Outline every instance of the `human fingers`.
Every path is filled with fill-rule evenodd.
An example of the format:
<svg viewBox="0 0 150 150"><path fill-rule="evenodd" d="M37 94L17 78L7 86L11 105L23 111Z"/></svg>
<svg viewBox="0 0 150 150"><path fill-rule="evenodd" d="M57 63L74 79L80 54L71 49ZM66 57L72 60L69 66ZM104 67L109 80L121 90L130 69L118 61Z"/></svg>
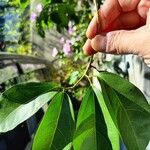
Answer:
<svg viewBox="0 0 150 150"><path fill-rule="evenodd" d="M145 42L146 47L147 45L147 50L143 53L141 55L143 56L144 60L144 61L150 68L150 47L148 47L149 44L146 44ZM148 29L150 29L150 9L149 9L147 14L146 17L147 17L146 24ZM150 31L146 32L149 33ZM150 39L150 36L149 37Z"/></svg>
<svg viewBox="0 0 150 150"><path fill-rule="evenodd" d="M100 26L102 31L108 23L109 25L111 21L112 22L118 17L120 13L120 9L119 5L118 0L106 0L99 10ZM87 30L86 34L89 39L93 38L98 32L97 29L97 13L93 18L89 25L89 26Z"/></svg>
<svg viewBox="0 0 150 150"><path fill-rule="evenodd" d="M146 26L145 26L135 30L128 31L126 30L113 31L106 34L106 36L97 35L93 40L92 38L91 44L92 48L96 51L113 54L132 54L139 55L143 57L148 54L145 54L150 47L149 41L150 33L150 29ZM149 33L148 31L149 29ZM150 56L150 53L149 54Z"/></svg>
<svg viewBox="0 0 150 150"><path fill-rule="evenodd" d="M148 11L149 11L150 7L150 0L141 0L138 5L137 7L137 11L140 16L145 19L146 19Z"/></svg>
<svg viewBox="0 0 150 150"><path fill-rule="evenodd" d="M135 28L139 26L141 22L140 19L139 15L134 11L129 13L123 14L119 17L118 18L117 20L112 23L111 27L110 27L106 30L105 31L107 32L115 30L128 29ZM88 55L89 54L90 56L93 52L94 54L94 51L91 46L90 44L92 43L90 42L89 41L88 39L88 43L87 41L84 47L84 53ZM102 32L101 35L103 34Z"/></svg>
<svg viewBox="0 0 150 150"><path fill-rule="evenodd" d="M118 0L106 0L99 11L100 19L101 24L100 24L102 33L104 31L111 31L117 29L124 29L132 28L132 26L137 26L136 22L134 24L130 24L130 22L126 22L125 28L124 27L120 20L121 17L124 20L129 20L128 17L131 18L131 16L133 17L132 19L134 20L133 12L137 14L136 10L137 4L138 4L140 0L132 0L128 1ZM96 16L94 16L94 17L89 25L88 29L86 34L88 38L92 39L96 34L100 33L100 31L97 31L97 23ZM136 20L136 18L134 19ZM129 26L126 26L127 25Z"/></svg>
<svg viewBox="0 0 150 150"><path fill-rule="evenodd" d="M92 55L96 53L98 53L94 50L93 49L91 46L91 40L89 38L84 45L83 47L83 51L85 55Z"/></svg>
<svg viewBox="0 0 150 150"><path fill-rule="evenodd" d="M136 11L130 11L132 12L128 12L120 14L121 15L108 26L106 27L108 28L105 28L104 32L108 32L116 30L120 30L125 29L123 30L127 30L131 29L129 30L135 29L142 26L143 25L145 25L145 20L144 20L140 17Z"/></svg>

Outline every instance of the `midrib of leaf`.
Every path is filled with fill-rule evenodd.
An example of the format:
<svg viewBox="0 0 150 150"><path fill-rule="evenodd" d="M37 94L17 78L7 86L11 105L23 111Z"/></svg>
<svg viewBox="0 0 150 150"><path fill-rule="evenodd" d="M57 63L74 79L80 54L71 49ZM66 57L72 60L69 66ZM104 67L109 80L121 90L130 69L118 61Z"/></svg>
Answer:
<svg viewBox="0 0 150 150"><path fill-rule="evenodd" d="M59 128L55 129L58 130L59 133L63 136L66 143L67 143L67 139L66 138Z"/></svg>
<svg viewBox="0 0 150 150"><path fill-rule="evenodd" d="M94 126L95 138L96 146L96 150L97 150L97 137L96 124L96 114L95 101L93 91L92 94L92 98L94 105L94 122L95 122Z"/></svg>
<svg viewBox="0 0 150 150"><path fill-rule="evenodd" d="M102 111L102 113L104 117L104 121L106 122L106 126L108 130L108 139L110 140L112 147L113 150L119 150L119 139L120 132L119 133L115 123L114 122L112 118L111 113L108 108L106 104L103 96L101 92L101 91L100 89L98 93L98 88L94 86L93 85L94 93L95 93L98 100L99 105ZM111 132L110 134L110 130L112 132L111 130L112 130L112 126L114 131L115 130L115 134L117 134L117 136L115 136L115 138L117 138L118 140L117 139L117 143L116 145L116 140L114 142L114 137L112 134ZM99 85L100 87L100 84ZM102 84L101 85L102 87ZM107 98L108 100L108 97ZM109 100L108 101L109 103ZM113 139L112 137L113 136ZM113 133L114 134L114 132Z"/></svg>
<svg viewBox="0 0 150 150"><path fill-rule="evenodd" d="M69 112L69 110L71 111L70 109L72 108L70 108L71 106L69 105L69 96L68 95L65 96L68 98L68 105L70 106L69 109L67 109L67 111L68 113L67 114L71 114L71 112ZM71 122L69 118L69 128L70 128L70 133L71 133ZM72 115L71 116L72 117ZM67 140L66 140L67 141ZM67 142L66 142L67 143Z"/></svg>
<svg viewBox="0 0 150 150"><path fill-rule="evenodd" d="M123 106L119 99L118 94L116 94L116 92L113 88L112 90L114 91L114 95L115 94L118 101L121 107L124 111L127 118L131 127L135 140L137 144L139 150L141 150L139 148L139 144L138 144L135 132L132 126L132 122L131 124L129 117L128 118L128 114L126 110ZM123 94L122 96L124 97ZM125 98L126 98L126 97L125 96Z"/></svg>
<svg viewBox="0 0 150 150"><path fill-rule="evenodd" d="M101 92L101 97L102 97L104 102L102 103L104 103L103 106L104 104L107 109L110 117L113 122L112 116L113 112L113 111L111 108L110 110L111 106L108 95L107 94L106 89L105 92L105 93L107 97L107 105L106 103L103 95L102 94ZM103 82L101 83L100 81L101 84L100 85L102 89L104 88L105 89L105 86L102 84L106 84L103 80L99 80ZM114 123L114 124L117 130L118 127L116 123ZM113 114L113 116L115 119L116 122L116 118ZM97 89L96 86L95 88ZM99 103L101 106L100 102ZM100 100L99 99L99 101L100 101ZM108 107L108 105L109 105L109 106ZM102 110L102 107L101 108Z"/></svg>
<svg viewBox="0 0 150 150"><path fill-rule="evenodd" d="M135 133L131 124L132 124L129 119L128 115L125 108L123 106L119 99L117 94L115 93L118 93L117 91L107 84L107 82L102 83L105 84L110 87L110 88L113 92L113 94L115 94L117 100L123 110L124 111L128 121L129 121L129 123L131 127L132 132L134 136L136 142L139 150L140 150L139 147L135 134ZM117 131L118 129L117 124L114 122L115 127L116 125ZM129 99L127 98L123 95L119 93L119 94L123 96L124 97L126 98L124 99ZM106 92L106 89L104 85L103 87L105 90ZM106 97L109 99L110 99L108 96ZM121 137L122 137L120 132L119 132ZM103 79L103 81L104 81L104 80ZM133 102L133 101L132 100L132 102ZM109 105L110 105L110 104L109 103ZM114 120L114 119L113 118L113 120Z"/></svg>
<svg viewBox="0 0 150 150"><path fill-rule="evenodd" d="M75 122L74 113L73 106L70 98L68 94L67 93L68 102L70 109L71 116L74 122Z"/></svg>
<svg viewBox="0 0 150 150"><path fill-rule="evenodd" d="M109 144L107 141L109 138L107 139L103 133L103 132L100 131L102 130L98 131L96 129L96 115L95 102L94 96L93 94L94 107L94 116L95 128L94 127L95 132L95 136L96 146L96 150L98 150L97 142L98 144L97 137L98 132L101 137L102 135L105 140L105 142L107 142ZM100 106L99 105L99 107L100 107ZM105 120L104 119L104 121L105 121Z"/></svg>
<svg viewBox="0 0 150 150"><path fill-rule="evenodd" d="M52 141L49 147L49 150L51 148L54 138L56 130L57 130L57 126L59 121L60 114L62 109L62 105L64 104L62 104L59 110L59 114L57 119L56 128L55 126L54 131L55 131L52 137L53 140ZM61 95L61 101L64 101L62 100L64 97L64 92L62 97ZM56 93L56 95L57 95L57 94Z"/></svg>

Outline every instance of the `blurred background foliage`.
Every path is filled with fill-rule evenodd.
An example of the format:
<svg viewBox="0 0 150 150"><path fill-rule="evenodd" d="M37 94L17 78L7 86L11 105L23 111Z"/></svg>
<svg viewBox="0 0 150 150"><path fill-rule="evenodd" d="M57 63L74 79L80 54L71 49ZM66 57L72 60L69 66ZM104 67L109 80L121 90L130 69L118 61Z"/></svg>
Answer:
<svg viewBox="0 0 150 150"><path fill-rule="evenodd" d="M29 30L30 26L29 17L29 13L26 13L30 11L29 5L30 1L28 0L21 1L19 0L12 0L8 1L1 1L0 4L0 17L2 21L1 22L1 28L0 32L1 38L0 36L1 47L1 51L5 51L10 52L21 54L26 54L31 53L31 45L29 41L30 41L30 34Z"/></svg>
<svg viewBox="0 0 150 150"><path fill-rule="evenodd" d="M72 86L82 75L84 71L89 60L89 58L85 56L82 51L82 47L86 40L85 34L87 27L93 16L95 12L95 8L92 0L31 0L6 0L0 2L0 27L0 43L1 51L6 51L11 53L15 53L25 55L31 55L40 57L52 61L53 66L49 66L54 69L52 69L52 73L49 74L52 81L60 83L64 86ZM87 85L89 83L85 80L77 87L77 98ZM101 4L101 0L98 0L99 5Z"/></svg>
<svg viewBox="0 0 150 150"><path fill-rule="evenodd" d="M85 56L84 55L82 51L82 47L86 40L85 32L89 23L92 18L94 9L94 5L92 0L53 0L49 1L45 0L41 0L33 4L33 6L31 9L31 21L33 24L33 28L35 28L35 30L43 39L47 38L46 33L49 29L53 29L55 31L60 33L59 41L57 41L57 42L53 48L51 48L51 54L52 58L50 58L55 60L54 63L57 67L55 68L57 68L56 72L53 73L53 81L56 82L60 83L64 86L70 86L74 84L80 78L83 73L85 69L88 62L89 58ZM88 82L84 81L78 86L76 91L78 99L86 86L87 86ZM56 46L61 44L61 47Z"/></svg>

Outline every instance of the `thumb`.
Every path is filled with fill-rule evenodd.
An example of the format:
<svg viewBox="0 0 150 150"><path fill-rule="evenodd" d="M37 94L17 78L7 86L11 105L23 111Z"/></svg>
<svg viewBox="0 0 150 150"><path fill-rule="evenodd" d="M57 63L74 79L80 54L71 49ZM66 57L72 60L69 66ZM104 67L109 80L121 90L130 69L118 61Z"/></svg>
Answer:
<svg viewBox="0 0 150 150"><path fill-rule="evenodd" d="M107 53L114 54L138 54L140 50L141 47L142 49L142 42L141 44L142 39L141 38L142 36L140 31L136 30L126 31L128 30L121 30L117 31L113 31L106 34L106 36L99 35L95 36L96 37L92 39L91 44L92 48L96 51Z"/></svg>

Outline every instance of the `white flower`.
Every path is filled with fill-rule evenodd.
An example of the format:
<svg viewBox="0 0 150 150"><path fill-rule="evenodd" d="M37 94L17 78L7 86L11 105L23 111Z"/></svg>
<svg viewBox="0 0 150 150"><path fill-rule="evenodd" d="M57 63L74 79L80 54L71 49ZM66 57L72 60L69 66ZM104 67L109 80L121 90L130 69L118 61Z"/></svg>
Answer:
<svg viewBox="0 0 150 150"><path fill-rule="evenodd" d="M53 48L52 53L52 57L56 58L55 57L57 56L58 52L57 48Z"/></svg>
<svg viewBox="0 0 150 150"><path fill-rule="evenodd" d="M41 3L39 3L36 7L37 12L39 12L40 13L43 9L43 7Z"/></svg>

